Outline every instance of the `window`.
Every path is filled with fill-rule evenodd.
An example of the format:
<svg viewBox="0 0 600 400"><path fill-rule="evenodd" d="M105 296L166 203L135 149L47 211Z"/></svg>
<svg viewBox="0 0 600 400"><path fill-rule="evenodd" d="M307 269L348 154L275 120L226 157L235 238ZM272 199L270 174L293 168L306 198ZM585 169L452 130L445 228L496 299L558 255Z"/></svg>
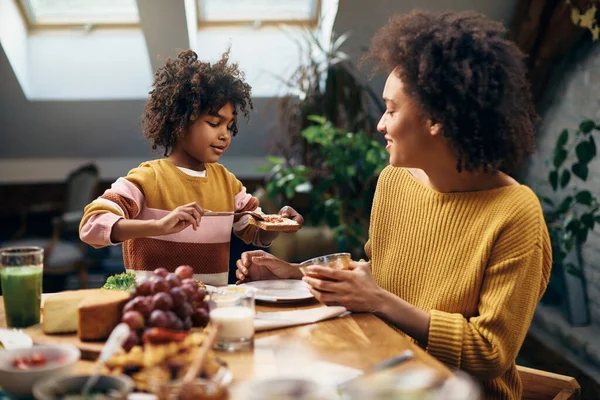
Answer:
<svg viewBox="0 0 600 400"><path fill-rule="evenodd" d="M139 17L138 8L135 0L19 0L20 5L30 27L76 26L97 25L123 26L139 24Z"/></svg>
<svg viewBox="0 0 600 400"><path fill-rule="evenodd" d="M223 25L258 24L257 25L286 23L290 24L317 25L321 0L319 0L198 0L198 7L199 23L200 27L206 26Z"/></svg>

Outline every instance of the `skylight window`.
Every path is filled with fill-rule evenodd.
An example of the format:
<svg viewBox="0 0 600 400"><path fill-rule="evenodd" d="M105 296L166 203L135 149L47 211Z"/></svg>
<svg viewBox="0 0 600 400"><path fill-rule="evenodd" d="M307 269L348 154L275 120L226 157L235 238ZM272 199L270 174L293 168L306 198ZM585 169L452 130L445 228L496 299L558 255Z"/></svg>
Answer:
<svg viewBox="0 0 600 400"><path fill-rule="evenodd" d="M138 8L135 0L20 0L20 4L30 26L35 27L91 25L139 25L139 17Z"/></svg>
<svg viewBox="0 0 600 400"><path fill-rule="evenodd" d="M225 1L221 0L198 0L199 19L200 27L204 26L225 25L238 25L246 23L257 24L261 25L266 24L277 24L282 23L307 25L311 24L316 25L318 17L318 12L320 5L320 0L232 0Z"/></svg>

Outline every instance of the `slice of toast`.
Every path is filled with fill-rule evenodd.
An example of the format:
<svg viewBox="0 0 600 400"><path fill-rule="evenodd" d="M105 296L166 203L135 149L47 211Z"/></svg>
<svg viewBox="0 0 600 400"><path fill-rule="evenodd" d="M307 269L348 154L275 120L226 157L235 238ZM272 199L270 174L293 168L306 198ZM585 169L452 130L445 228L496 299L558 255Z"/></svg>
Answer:
<svg viewBox="0 0 600 400"><path fill-rule="evenodd" d="M249 224L253 225L262 230L268 231L283 232L294 232L298 231L302 227L296 221L276 215L265 215L265 220L258 220L251 216L249 219ZM276 221L270 221L271 218L278 220Z"/></svg>

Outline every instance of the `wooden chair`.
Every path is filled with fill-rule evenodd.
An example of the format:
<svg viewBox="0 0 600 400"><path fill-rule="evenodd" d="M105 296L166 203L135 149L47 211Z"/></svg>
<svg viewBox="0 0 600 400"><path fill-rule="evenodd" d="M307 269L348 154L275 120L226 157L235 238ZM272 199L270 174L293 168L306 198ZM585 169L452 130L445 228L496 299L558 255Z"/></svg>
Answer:
<svg viewBox="0 0 600 400"><path fill-rule="evenodd" d="M516 366L523 384L523 400L574 400L580 398L580 386L575 378L568 376L553 373L521 366Z"/></svg>
<svg viewBox="0 0 600 400"><path fill-rule="evenodd" d="M74 273L78 274L81 289L87 287L87 274L88 264L86 256L87 246L79 240L78 233L79 223L83 215L83 209L95 196L99 179L99 171L95 165L89 164L81 167L70 173L66 179L66 197L65 206L61 215L53 219L53 233L51 238L26 238L2 243L2 247L31 246L38 246L44 248L44 289L49 291L64 290L63 283L67 275Z"/></svg>

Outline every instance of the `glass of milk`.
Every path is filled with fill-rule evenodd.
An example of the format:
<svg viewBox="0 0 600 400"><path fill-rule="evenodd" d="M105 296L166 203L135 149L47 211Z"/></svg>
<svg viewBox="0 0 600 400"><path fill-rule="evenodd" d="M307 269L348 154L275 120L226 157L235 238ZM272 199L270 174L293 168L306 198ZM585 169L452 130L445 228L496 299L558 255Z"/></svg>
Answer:
<svg viewBox="0 0 600 400"><path fill-rule="evenodd" d="M225 351L240 351L253 348L254 328L255 306L254 291L236 287L229 290L227 289L211 292L209 303L211 324L220 324L221 328L215 344L215 349Z"/></svg>

